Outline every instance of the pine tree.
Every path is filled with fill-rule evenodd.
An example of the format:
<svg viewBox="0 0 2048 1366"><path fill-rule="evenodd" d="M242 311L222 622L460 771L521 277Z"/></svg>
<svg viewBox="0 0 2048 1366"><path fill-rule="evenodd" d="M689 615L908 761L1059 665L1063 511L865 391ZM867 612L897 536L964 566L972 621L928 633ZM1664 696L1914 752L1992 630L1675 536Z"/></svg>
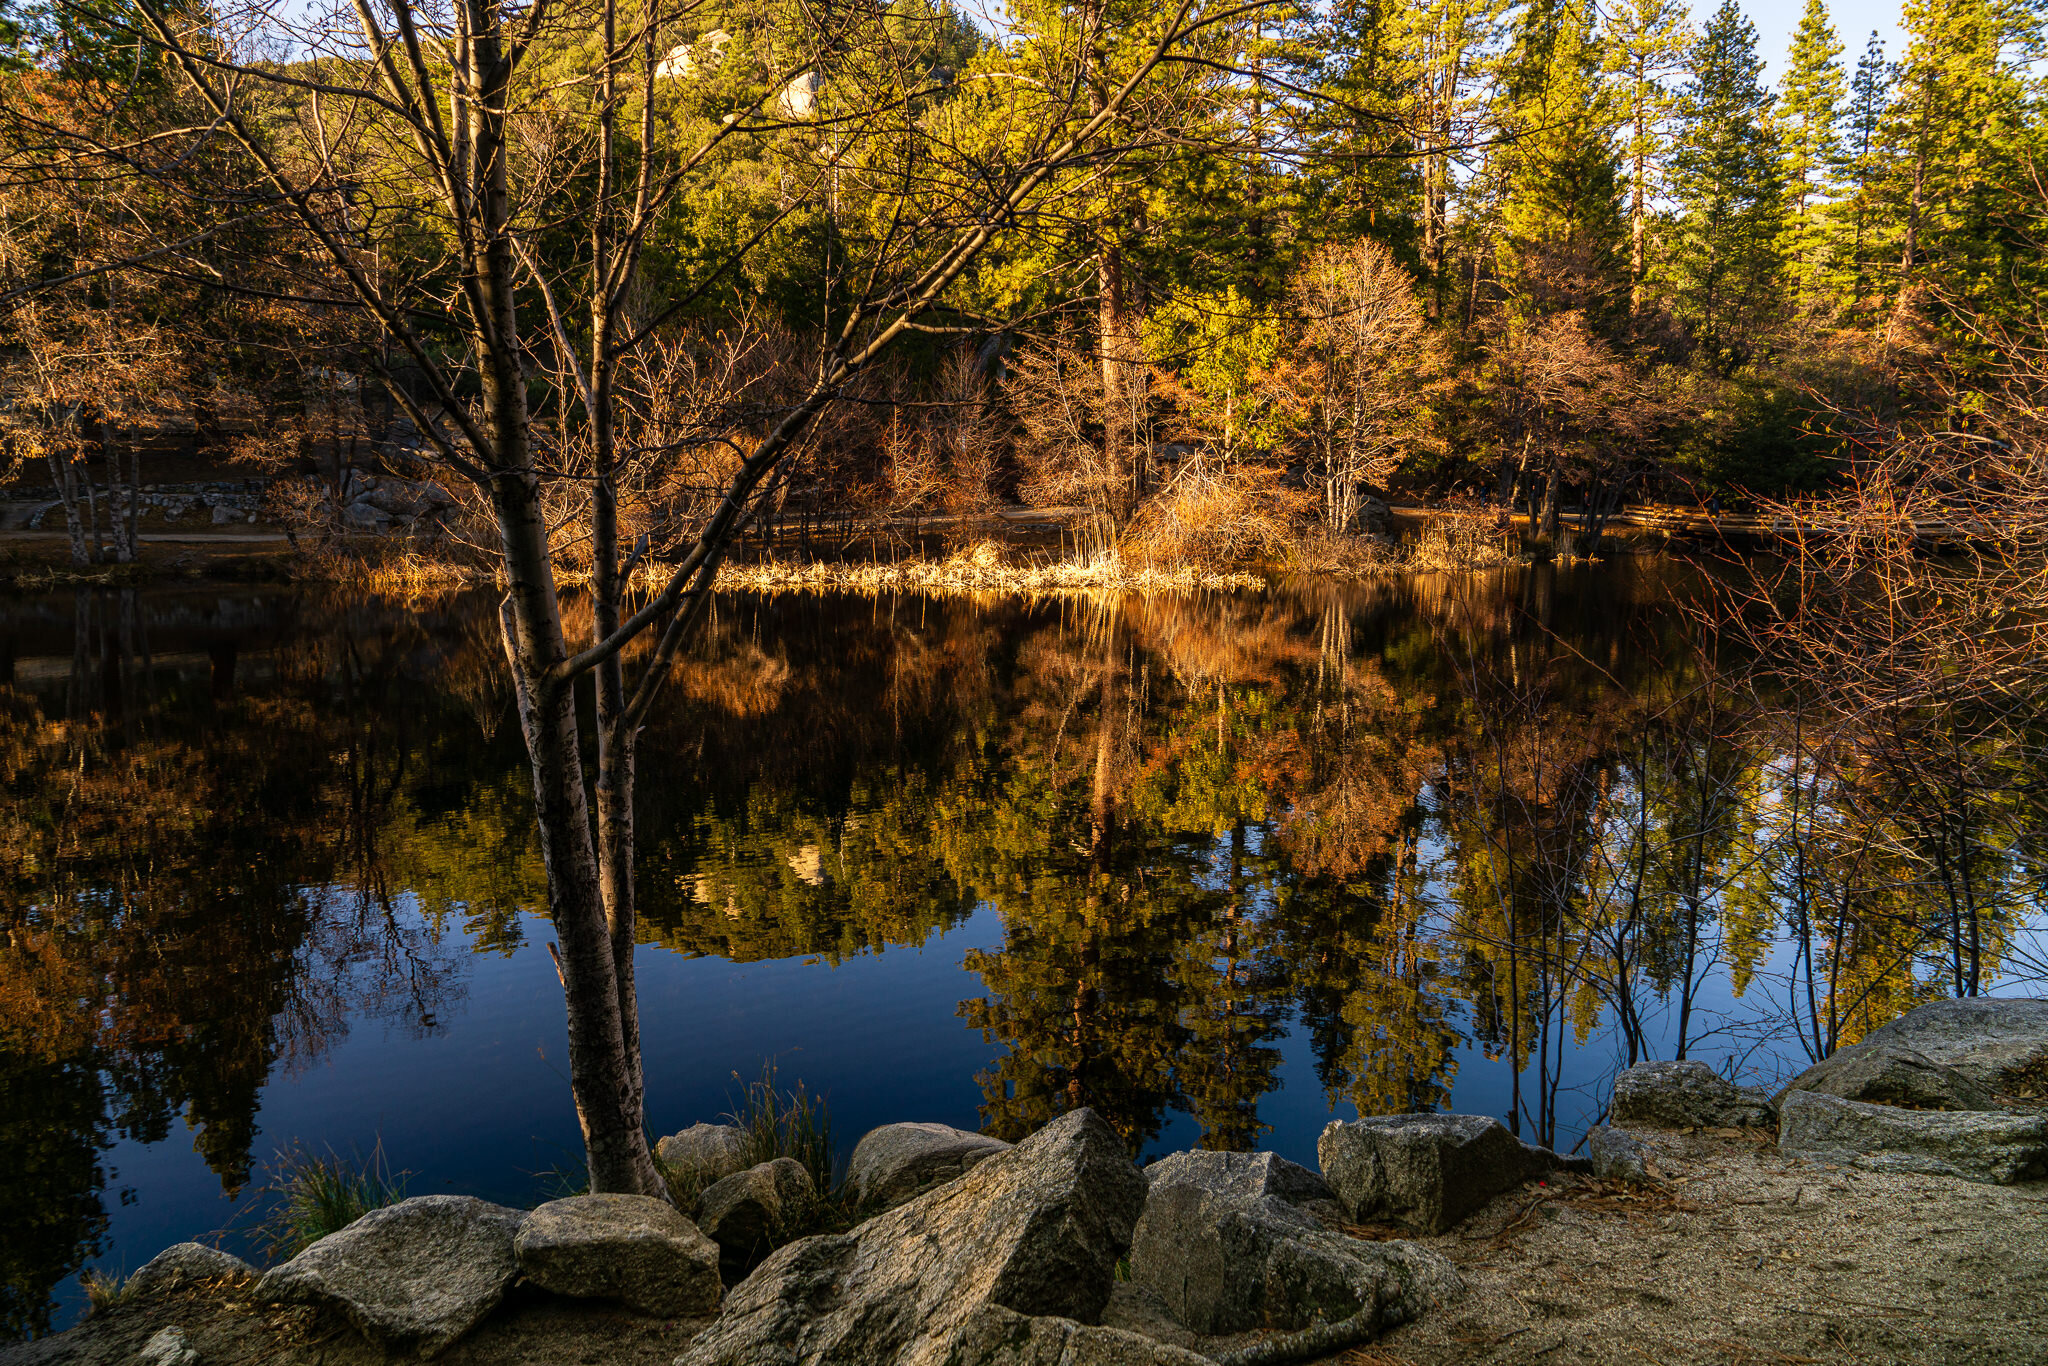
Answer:
<svg viewBox="0 0 2048 1366"><path fill-rule="evenodd" d="M1416 142L1430 137L1430 122L1416 106L1412 60L1400 31L1401 11L1379 0L1346 0L1302 18L1300 42L1289 45L1295 70L1278 74L1323 96L1298 110L1300 135L1312 153L1298 183L1304 206L1298 222L1305 250L1323 241L1374 237L1413 265L1430 257L1421 188L1428 156L1417 154Z"/></svg>
<svg viewBox="0 0 2048 1366"><path fill-rule="evenodd" d="M1675 101L1669 78L1683 69L1690 40L1684 5L1678 0L1623 0L1609 16L1604 35L1615 100L1621 117L1623 175L1627 184L1631 307L1640 310L1645 300L1649 262L1650 217L1663 172L1669 137L1667 124Z"/></svg>
<svg viewBox="0 0 2048 1366"><path fill-rule="evenodd" d="M1844 95L1840 58L1843 51L1823 0L1808 0L1789 53L1788 67L1781 85L1778 128L1782 147L1781 167L1786 193L1787 229L1785 247L1802 303L1811 306L1825 296L1828 267L1825 257L1829 244L1824 206L1833 193L1841 145L1837 129Z"/></svg>
<svg viewBox="0 0 2048 1366"><path fill-rule="evenodd" d="M1455 186L1452 148L1469 142L1481 112L1486 72L1497 54L1506 0L1421 0L1417 4L1392 6L1388 21L1391 48L1401 59L1412 103L1414 125L1420 140L1420 255L1431 316L1442 315L1449 277L1450 204Z"/></svg>
<svg viewBox="0 0 2048 1366"><path fill-rule="evenodd" d="M1756 52L1756 29L1733 0L1723 0L1691 51L1689 81L1681 95L1677 112L1678 136L1669 180L1678 211L1677 237L1666 274L1675 311L1690 327L1705 362L1726 374L1744 364L1779 309L1783 271L1779 240L1785 204L1777 144L1769 124L1773 98L1760 81L1763 64Z"/></svg>
<svg viewBox="0 0 2048 1366"><path fill-rule="evenodd" d="M1488 166L1501 234L1498 252L1500 272L1516 294L1527 299L1540 274L1551 288L1570 277L1568 307L1586 307L1586 291L1604 292L1624 272L1614 110L1603 82L1591 8L1584 0L1536 0L1525 8L1504 69L1501 124L1513 135Z"/></svg>
<svg viewBox="0 0 2048 1366"><path fill-rule="evenodd" d="M1839 287L1851 306L1859 304L1867 293L1872 189L1880 169L1880 124L1890 96L1891 75L1880 36L1874 29L1870 34L1850 84L1849 100L1845 113L1839 176L1848 196L1837 208L1835 234L1838 240L1837 257L1846 261Z"/></svg>
<svg viewBox="0 0 2048 1366"><path fill-rule="evenodd" d="M2038 152L2031 68L2043 56L2038 13L2016 0L1910 0L1901 15L1909 41L1880 130L1885 183L1878 188L1886 216L1895 227L1899 289L1911 289L1931 271L1947 298L1969 300L1978 308L2029 307L2042 271L2035 224L2024 207L2034 200L2032 171Z"/></svg>

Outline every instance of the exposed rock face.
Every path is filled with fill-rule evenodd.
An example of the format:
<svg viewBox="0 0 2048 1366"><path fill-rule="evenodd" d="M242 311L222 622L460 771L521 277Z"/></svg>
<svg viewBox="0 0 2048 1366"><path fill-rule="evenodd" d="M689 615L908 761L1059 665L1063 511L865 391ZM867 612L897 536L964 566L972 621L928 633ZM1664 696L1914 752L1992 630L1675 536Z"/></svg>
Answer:
<svg viewBox="0 0 2048 1366"><path fill-rule="evenodd" d="M199 1366L201 1354L189 1344L182 1330L174 1325L158 1330L142 1347L136 1359L140 1366Z"/></svg>
<svg viewBox="0 0 2048 1366"><path fill-rule="evenodd" d="M727 1266L742 1269L789 1239L803 1225L816 1198L814 1185L802 1164L785 1156L724 1178L703 1192L698 1209L698 1228L724 1251Z"/></svg>
<svg viewBox="0 0 2048 1366"><path fill-rule="evenodd" d="M242 1279L257 1276L255 1268L238 1258L195 1242L183 1242L169 1247L148 1262L130 1278L129 1289L135 1294L151 1294L178 1289L187 1285L225 1278Z"/></svg>
<svg viewBox="0 0 2048 1366"><path fill-rule="evenodd" d="M1468 1115L1412 1114L1366 1118L1355 1122L1332 1121L1319 1138L1318 1155L1323 1174L1349 1216L1360 1221L1385 1220L1424 1232L1441 1232L1501 1192L1562 1166L1591 1168L1589 1164L1569 1162L1546 1150L1523 1143L1494 1118Z"/></svg>
<svg viewBox="0 0 2048 1366"><path fill-rule="evenodd" d="M413 1198L369 1213L352 1225L321 1240L263 1277L253 1295L260 1302L324 1304L340 1311L370 1340L388 1351L434 1356L493 1310L517 1271L513 1243L524 1213L465 1196L435 1195Z"/></svg>
<svg viewBox="0 0 2048 1366"><path fill-rule="evenodd" d="M1595 1126L1587 1134L1587 1149L1595 1175L1606 1179L1642 1183L1652 1179L1648 1168L1649 1150L1643 1141L1624 1131L1605 1126Z"/></svg>
<svg viewBox="0 0 2048 1366"><path fill-rule="evenodd" d="M1212 1359L1129 1332L1098 1326L1085 1326L1067 1318L1026 1316L993 1304L983 1304L967 1319L932 1360L942 1366L1214 1366Z"/></svg>
<svg viewBox="0 0 2048 1366"><path fill-rule="evenodd" d="M1365 1314L1387 1327L1412 1319L1431 1303L1461 1288L1456 1274L1443 1259L1405 1242L1364 1243L1331 1231L1313 1217L1276 1196L1217 1189L1168 1177L1153 1183L1133 1237L1130 1258L1131 1281L1156 1291L1174 1320L1203 1335L1235 1333L1262 1327L1291 1330Z"/></svg>
<svg viewBox="0 0 2048 1366"><path fill-rule="evenodd" d="M1335 1201L1336 1195L1319 1174L1270 1153L1216 1152L1197 1150L1171 1154L1143 1169L1148 1188L1155 1189L1164 1184L1192 1185L1214 1193L1244 1201L1271 1195L1292 1205L1304 1206Z"/></svg>
<svg viewBox="0 0 2048 1366"><path fill-rule="evenodd" d="M1795 1078L1775 1100L1774 1107L1782 1109L1785 1097L1794 1091L1811 1091L1844 1099L1921 1110L1954 1111L1994 1111L2002 1108L1993 1093L1954 1068L1936 1062L1907 1047L1884 1040L1870 1040L1840 1050Z"/></svg>
<svg viewBox="0 0 2048 1366"><path fill-rule="evenodd" d="M679 1172L694 1175L700 1189L745 1169L743 1133L737 1126L700 1123L662 1139L656 1145L657 1155L663 1163Z"/></svg>
<svg viewBox="0 0 2048 1366"><path fill-rule="evenodd" d="M1655 1061L1640 1063L1622 1072L1615 1080L1611 1117L1615 1125L1672 1129L1767 1126L1773 1118L1768 1100L1759 1090L1736 1087L1699 1061Z"/></svg>
<svg viewBox="0 0 2048 1366"><path fill-rule="evenodd" d="M2048 1115L1969 1112L1920 1112L1847 1100L1809 1090L1788 1093L1780 1120L1779 1148L1785 1153L1872 1169L1923 1172L1990 1184L2006 1184L2048 1177Z"/></svg>
<svg viewBox="0 0 2048 1366"><path fill-rule="evenodd" d="M992 1304L1026 1316L1047 1315L1088 1322L1098 1317L1111 1291L1116 1262L1124 1255L1145 1196L1145 1184L1114 1132L1089 1109L1066 1115L1008 1151L989 1158L953 1182L861 1224L849 1233L806 1238L782 1247L728 1295L722 1316L677 1359L681 1366L931 1366L962 1360L950 1346L980 1308Z"/></svg>
<svg viewBox="0 0 2048 1366"><path fill-rule="evenodd" d="M648 1315L690 1317L714 1313L721 1294L718 1246L664 1200L639 1195L589 1194L545 1203L525 1218L515 1239L514 1250L520 1272L535 1285L560 1295L618 1300Z"/></svg>
<svg viewBox="0 0 2048 1366"><path fill-rule="evenodd" d="M1012 1145L984 1135L933 1123L896 1123L873 1129L858 1142L849 1163L848 1180L863 1200L884 1209L892 1207L954 1179L987 1158L1009 1150Z"/></svg>
<svg viewBox="0 0 2048 1366"><path fill-rule="evenodd" d="M2048 998L1978 998L1932 1001L1869 1033L1862 1044L1889 1044L1909 1049L1940 1065L1950 1067L1977 1086L2008 1091L2028 1072L2048 1069Z"/></svg>

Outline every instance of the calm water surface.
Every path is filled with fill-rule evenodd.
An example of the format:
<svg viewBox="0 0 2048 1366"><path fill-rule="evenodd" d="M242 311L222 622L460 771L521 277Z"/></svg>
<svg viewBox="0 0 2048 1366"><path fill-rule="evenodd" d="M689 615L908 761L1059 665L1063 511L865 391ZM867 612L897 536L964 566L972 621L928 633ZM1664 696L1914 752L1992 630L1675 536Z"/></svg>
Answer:
<svg viewBox="0 0 2048 1366"><path fill-rule="evenodd" d="M1688 808L1619 759L1698 682L1683 607L1698 587L1682 567L1630 560L1480 580L1107 604L793 598L724 601L702 650L679 669L642 751L640 987L651 1127L662 1133L720 1115L765 1064L827 1097L842 1155L873 1124L919 1118L1018 1137L1070 1106L1093 1104L1144 1154L1197 1145L1270 1148L1307 1163L1328 1118L1426 1107L1494 1114L1569 1148L1595 1118L1625 1046L1599 993L1539 981L1503 919L1555 867L1585 868L1633 789L1674 843ZM549 1196L580 1154L525 775L487 600L409 607L303 590L75 593L0 602L0 918L1 1331L30 1333L76 1319L81 1268L131 1271L171 1241L201 1237L258 1256L268 1166L290 1146L383 1156L416 1193L456 1191L523 1205ZM1713 924L1690 948L1650 925L1636 975L1645 1049L1668 1056L1686 981L1692 1055L1768 1066L1790 1057L1772 987L1785 953L1770 927L1721 910L1739 853L1717 835L1703 903Z"/></svg>

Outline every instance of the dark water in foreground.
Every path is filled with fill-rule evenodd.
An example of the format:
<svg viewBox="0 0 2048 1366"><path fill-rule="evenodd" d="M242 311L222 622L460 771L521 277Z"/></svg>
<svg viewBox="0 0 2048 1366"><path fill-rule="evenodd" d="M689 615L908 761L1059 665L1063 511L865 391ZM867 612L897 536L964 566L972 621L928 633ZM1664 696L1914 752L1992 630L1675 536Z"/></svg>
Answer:
<svg viewBox="0 0 2048 1366"><path fill-rule="evenodd" d="M1267 1147L1306 1162L1329 1117L1440 1106L1499 1115L1568 1149L1595 1117L1626 1047L1612 999L1626 991L1647 1053L1691 1055L1770 1070L1799 1053L1785 1030L1787 949L1766 884L1774 750L1721 701L1706 705L1682 607L1697 586L1682 567L1626 561L1485 580L1111 604L793 598L725 601L701 654L679 669L643 749L640 996L654 1131L718 1116L766 1062L827 1098L842 1154L873 1124L922 1118L1019 1137L1073 1104L1095 1105L1146 1155L1186 1146ZM285 1146L382 1155L416 1193L459 1191L519 1204L548 1197L579 1155L524 770L485 600L411 608L300 591L56 595L0 603L0 1331L35 1331L76 1319L81 1268L130 1271L173 1240L211 1237L254 1254L268 1165ZM1630 865L1646 912L1603 940L1595 912ZM1925 993L1907 966L1894 994Z"/></svg>

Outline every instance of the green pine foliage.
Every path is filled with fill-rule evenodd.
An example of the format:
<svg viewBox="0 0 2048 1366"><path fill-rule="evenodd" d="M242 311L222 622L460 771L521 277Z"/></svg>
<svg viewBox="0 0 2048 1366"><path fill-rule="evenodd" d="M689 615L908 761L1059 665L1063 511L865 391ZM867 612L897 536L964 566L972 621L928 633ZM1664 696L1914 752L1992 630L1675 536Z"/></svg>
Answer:
<svg viewBox="0 0 2048 1366"><path fill-rule="evenodd" d="M1786 234L1782 249L1795 278L1801 305L1810 310L1827 302L1834 273L1829 255L1832 244L1827 212L1836 188L1835 174L1841 162L1842 141L1839 130L1845 93L1840 59L1843 51L1823 0L1808 0L1792 44L1778 104L1781 168L1785 191Z"/></svg>
<svg viewBox="0 0 2048 1366"><path fill-rule="evenodd" d="M1691 51L1689 80L1681 95L1677 115L1679 132L1669 180L1676 207L1673 247L1664 274L1673 311L1692 332L1705 365L1727 375L1754 357L1782 313L1784 267L1780 244L1784 213L1784 184L1770 116L1775 99L1762 83L1763 64L1756 52L1756 29L1732 0L1723 0Z"/></svg>

